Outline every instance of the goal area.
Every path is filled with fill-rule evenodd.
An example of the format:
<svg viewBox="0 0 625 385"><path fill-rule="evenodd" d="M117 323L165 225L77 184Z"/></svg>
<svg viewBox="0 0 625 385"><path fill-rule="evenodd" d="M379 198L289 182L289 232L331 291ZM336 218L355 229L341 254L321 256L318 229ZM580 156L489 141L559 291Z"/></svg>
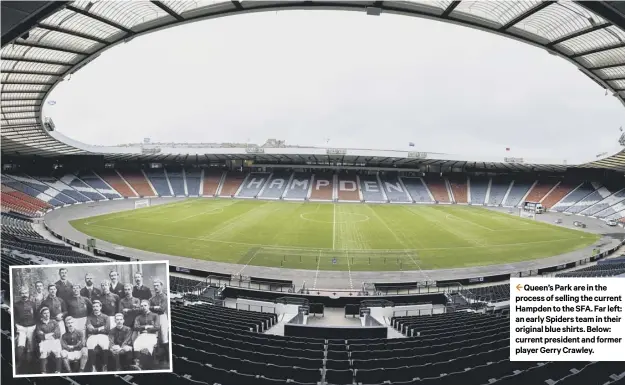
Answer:
<svg viewBox="0 0 625 385"><path fill-rule="evenodd" d="M140 200L136 200L134 203L135 209L145 208L146 207L150 207L150 199L142 199Z"/></svg>

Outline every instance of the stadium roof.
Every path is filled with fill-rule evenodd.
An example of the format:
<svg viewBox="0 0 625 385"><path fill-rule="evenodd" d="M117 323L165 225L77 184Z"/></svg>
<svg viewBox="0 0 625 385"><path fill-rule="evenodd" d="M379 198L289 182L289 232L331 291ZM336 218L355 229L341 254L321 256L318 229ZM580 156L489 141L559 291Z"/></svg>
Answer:
<svg viewBox="0 0 625 385"><path fill-rule="evenodd" d="M252 12L295 9L317 9L361 11L371 15L390 13L434 19L495 33L542 48L567 60L602 87L611 92L625 105L625 3L614 2L527 1L521 2L446 1L230 1L199 0L186 2L168 1L152 1L115 2L103 1L48 2L2 2L3 28L7 25L10 29L2 32L1 69L1 148L3 154L51 156L94 153L54 137L46 130L41 112L44 101L57 84L99 56L103 51L141 35L180 24L210 18ZM625 159L615 156L613 161L592 162L589 167L602 162L600 168L625 169Z"/></svg>

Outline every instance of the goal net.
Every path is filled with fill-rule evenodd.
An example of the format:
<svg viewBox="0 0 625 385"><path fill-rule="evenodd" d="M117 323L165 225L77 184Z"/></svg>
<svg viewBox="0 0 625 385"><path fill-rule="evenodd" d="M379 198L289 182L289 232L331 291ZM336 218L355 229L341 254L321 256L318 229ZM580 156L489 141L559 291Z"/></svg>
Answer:
<svg viewBox="0 0 625 385"><path fill-rule="evenodd" d="M146 207L150 207L150 200L148 199L144 199L142 200L136 200L135 203L135 209L143 208Z"/></svg>

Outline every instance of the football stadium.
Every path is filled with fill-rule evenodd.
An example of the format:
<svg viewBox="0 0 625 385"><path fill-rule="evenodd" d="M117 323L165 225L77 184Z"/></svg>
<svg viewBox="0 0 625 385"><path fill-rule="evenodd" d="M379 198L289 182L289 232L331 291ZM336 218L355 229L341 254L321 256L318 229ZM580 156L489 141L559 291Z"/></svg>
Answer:
<svg viewBox="0 0 625 385"><path fill-rule="evenodd" d="M616 150L578 161L511 155L510 148L496 156L476 147L464 155L430 151L418 142L393 150L353 145L291 145L272 138L264 143L175 143L150 141L126 145L87 144L63 134L52 94L79 86L70 80L105 61L105 54L133 50L136 42L197 24L236 20L248 14L303 12L353 13L369 19L392 17L452 26L456 34L468 31L549 53L613 103L625 104L625 3L606 1L555 1L509 2L463 1L70 1L2 2L1 100L2 206L2 384L140 385L154 383L201 385L358 384L469 385L625 385L624 362L567 361L528 362L510 361L510 279L520 277L625 277L625 133L613 140ZM32 331L46 323L53 306L37 305L43 324L23 316L29 290L42 296L32 303L54 303L57 288L34 279L34 266L19 280L33 285L14 288L11 266L61 264L77 285L73 264L169 261L169 282L149 277L169 313L156 313L161 322L170 321L171 340L156 331L145 349L134 348L135 360L120 361L121 349L92 363L102 346L56 355L48 351L48 336L35 345ZM104 297L110 291L142 304L132 290L141 288L144 279L122 270L103 282ZM567 138L547 135L529 138L559 149L568 145ZM593 111L583 135L589 141L599 131ZM173 373L143 374L141 368L165 368L170 356ZM117 96L143 98L141 91L122 89ZM154 362L138 361L146 349ZM83 279L101 279L96 268ZM108 315L115 326L118 306ZM124 373L104 375L112 366ZM90 291L84 297L103 305ZM347 141L360 139L350 130ZM13 372L35 376L13 378ZM88 86L87 94L101 92ZM67 326L79 320L65 318Z"/></svg>

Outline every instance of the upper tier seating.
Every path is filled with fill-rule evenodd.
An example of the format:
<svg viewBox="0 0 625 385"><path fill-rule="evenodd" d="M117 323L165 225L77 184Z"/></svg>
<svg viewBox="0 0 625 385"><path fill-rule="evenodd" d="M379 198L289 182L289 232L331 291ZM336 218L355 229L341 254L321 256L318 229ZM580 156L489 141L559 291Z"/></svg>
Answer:
<svg viewBox="0 0 625 385"><path fill-rule="evenodd" d="M266 184L270 176L270 173L253 172L248 174L247 178L243 181L242 186L237 195L237 197L245 197L252 198L257 197Z"/></svg>
<svg viewBox="0 0 625 385"><path fill-rule="evenodd" d="M622 189L609 196L592 206L581 212L581 214L589 216L594 216L601 217L597 214L602 212L606 209L616 204L625 200L625 189Z"/></svg>
<svg viewBox="0 0 625 385"><path fill-rule="evenodd" d="M71 203L82 202L87 202L91 200L81 193L73 189L67 185L59 181L53 177L49 177L37 176L36 179L41 182L49 186L65 196L70 198L74 201Z"/></svg>
<svg viewBox="0 0 625 385"><path fill-rule="evenodd" d="M2 184L1 187L1 197L2 207L5 207L19 213L32 217L42 215L43 212L52 206L42 201Z"/></svg>
<svg viewBox="0 0 625 385"><path fill-rule="evenodd" d="M490 195L489 195L487 204L490 205L497 206L502 205L505 196L507 192L510 187L511 179L508 177L493 177L490 190Z"/></svg>
<svg viewBox="0 0 625 385"><path fill-rule="evenodd" d="M604 210L597 214L597 217L602 218L608 220L618 220L623 217L625 217L625 202L622 202L615 205Z"/></svg>
<svg viewBox="0 0 625 385"><path fill-rule="evenodd" d="M540 202L545 196L555 186L557 182L548 180L539 180L533 187L530 191L525 201L534 202Z"/></svg>
<svg viewBox="0 0 625 385"><path fill-rule="evenodd" d="M138 195L132 190L124 179L113 169L107 169L98 172L98 175L111 187L124 197L137 197ZM87 174L79 174L81 178L91 185L91 186L97 188L101 192L108 197L112 196L105 188L109 186L99 183L99 179L95 174L93 177Z"/></svg>
<svg viewBox="0 0 625 385"><path fill-rule="evenodd" d="M147 197L156 196L157 194L152 188L148 182L144 175L141 171L125 171L119 170L119 172L129 185L130 184L140 197ZM170 191L167 186L167 190L163 189L163 193L164 192ZM168 192L167 195L172 195Z"/></svg>
<svg viewBox="0 0 625 385"><path fill-rule="evenodd" d="M107 199L105 196L86 184L82 181L75 175L71 174L66 174L60 178L60 182L61 182L77 191L88 199L92 201L97 201ZM115 194L117 198L119 194Z"/></svg>
<svg viewBox="0 0 625 385"><path fill-rule="evenodd" d="M200 196L200 187L202 183L202 174L201 170L197 169L190 168L190 169L185 170L185 175L187 187L188 195L191 196Z"/></svg>
<svg viewBox="0 0 625 385"><path fill-rule="evenodd" d="M267 182L265 186L260 195L263 198L276 199L281 198L283 194L291 177L292 173L283 171L277 171L272 173L270 178Z"/></svg>
<svg viewBox="0 0 625 385"><path fill-rule="evenodd" d="M550 209L559 202L568 194L580 184L575 184L567 182L562 182L556 186L547 196L545 196L542 202L541 201L542 205L548 209Z"/></svg>
<svg viewBox="0 0 625 385"><path fill-rule="evenodd" d="M144 171L158 196L173 196L167 177L166 177L164 169L151 169ZM129 182L134 185L130 180Z"/></svg>
<svg viewBox="0 0 625 385"><path fill-rule="evenodd" d="M451 187L454 199L456 203L468 203L467 184L467 180L466 176L457 176L453 175L448 178L449 183Z"/></svg>
<svg viewBox="0 0 625 385"><path fill-rule="evenodd" d="M296 199L303 200L307 198L308 194L311 189L312 174L308 173L300 172L295 172L290 183L285 190L283 197L286 199Z"/></svg>
<svg viewBox="0 0 625 385"><path fill-rule="evenodd" d="M376 175L360 175L359 179L360 181L360 189L364 200L370 202L386 202L387 200L382 189L379 183Z"/></svg>
<svg viewBox="0 0 625 385"><path fill-rule="evenodd" d="M247 174L233 171L228 171L221 190L219 196L223 196L230 197L235 195L245 178ZM204 195L211 195L204 189ZM207 176L205 174L205 187L206 187Z"/></svg>
<svg viewBox="0 0 625 385"><path fill-rule="evenodd" d="M334 175L330 173L315 173L314 176L311 194L309 199L320 200L326 200L330 201L333 200L334 182Z"/></svg>
<svg viewBox="0 0 625 385"><path fill-rule="evenodd" d="M400 177L404 184L413 201L417 203L432 203L433 200L429 193L425 183L422 178L412 177Z"/></svg>
<svg viewBox="0 0 625 385"><path fill-rule="evenodd" d="M430 191L437 202L448 203L450 202L449 193L444 179L440 177L428 176L425 180Z"/></svg>
<svg viewBox="0 0 625 385"><path fill-rule="evenodd" d="M590 207L612 194L606 187L601 187L591 193L568 208L565 212L574 213L580 213Z"/></svg>
<svg viewBox="0 0 625 385"><path fill-rule="evenodd" d="M183 196L187 195L185 192L185 186L183 172L182 168L178 167L167 168L166 173L172 188L174 196Z"/></svg>
<svg viewBox="0 0 625 385"><path fill-rule="evenodd" d="M584 198L596 190L596 187L592 184L588 182L585 182L572 191L556 204L552 207L554 211L562 212L568 209L576 203Z"/></svg>
<svg viewBox="0 0 625 385"><path fill-rule="evenodd" d="M401 182L397 176L386 175L380 176L383 188L388 200L391 202L412 202L412 199L407 191L405 186Z"/></svg>
<svg viewBox="0 0 625 385"><path fill-rule="evenodd" d="M514 207L522 205L523 199L528 192L532 186L534 182L533 180L529 181L524 181L520 179L516 179L513 184L507 197L503 205L508 206L514 206Z"/></svg>
<svg viewBox="0 0 625 385"><path fill-rule="evenodd" d="M339 201L360 201L359 187L357 180L356 174L349 174L344 172L337 175L337 197Z"/></svg>
<svg viewBox="0 0 625 385"><path fill-rule="evenodd" d="M2 179L2 183L7 186L28 196L28 198L23 195L11 194L19 198L34 204L38 201L42 201L46 204L57 207L65 205L63 202L48 195L44 193L40 190L32 187L30 183L25 183L13 179L8 175L4 174ZM41 189L45 189L45 186L39 185Z"/></svg>
<svg viewBox="0 0 625 385"><path fill-rule="evenodd" d="M470 180L471 202L472 205L482 205L486 203L486 196L488 188L489 183L489 179L484 177L471 177Z"/></svg>

